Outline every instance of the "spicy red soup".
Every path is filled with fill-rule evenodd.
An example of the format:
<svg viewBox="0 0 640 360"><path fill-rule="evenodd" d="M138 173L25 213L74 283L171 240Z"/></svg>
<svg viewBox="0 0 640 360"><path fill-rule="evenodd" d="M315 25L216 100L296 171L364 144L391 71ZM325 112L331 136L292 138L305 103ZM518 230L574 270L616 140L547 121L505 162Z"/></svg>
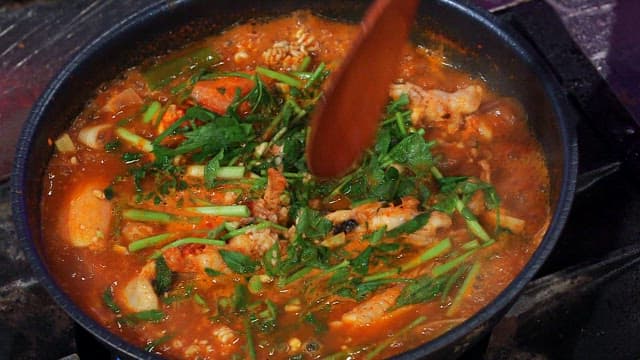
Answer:
<svg viewBox="0 0 640 360"><path fill-rule="evenodd" d="M88 314L115 333L147 350L170 358L373 359L404 352L455 327L494 299L522 269L543 236L549 222L548 177L540 147L530 132L519 101L492 92L480 79L452 68L437 51L407 45L398 78L389 91L389 99L375 143L357 169L340 179L320 180L308 173L304 152L309 117L332 71L338 66L358 27L330 21L302 12L274 20L240 25L179 51L126 71L120 78L104 85L63 135L55 140L56 150L47 169L42 209L45 256L60 285Z"/></svg>

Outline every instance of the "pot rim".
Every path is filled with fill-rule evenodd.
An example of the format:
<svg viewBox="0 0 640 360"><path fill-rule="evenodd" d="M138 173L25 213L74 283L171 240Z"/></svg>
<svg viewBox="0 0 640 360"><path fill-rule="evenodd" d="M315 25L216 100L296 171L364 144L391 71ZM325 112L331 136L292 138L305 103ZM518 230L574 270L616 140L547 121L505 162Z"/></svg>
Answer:
<svg viewBox="0 0 640 360"><path fill-rule="evenodd" d="M496 298L474 315L452 329L434 339L397 356L393 359L410 359L421 358L439 351L477 329L484 330L483 325L512 303L546 260L561 233L571 208L576 183L578 156L573 113L570 109L564 92L545 63L531 45L493 15L465 0L437 0L446 6L464 14L495 35L517 53L541 81L559 122L558 128L563 150L562 179L557 208L552 217L547 231L536 250L521 271ZM191 0L179 0L170 4L163 0L158 0L115 24L75 54L50 83L33 107L20 135L10 182L13 218L17 233L29 262L39 283L43 285L54 300L73 320L102 342L128 357L162 359L157 355L146 351L129 343L90 317L58 286L41 257L29 228L28 207L23 194L27 187L27 162L31 154L36 130L49 103L53 101L60 88L69 80L80 65L98 54L104 45L146 20L157 16Z"/></svg>

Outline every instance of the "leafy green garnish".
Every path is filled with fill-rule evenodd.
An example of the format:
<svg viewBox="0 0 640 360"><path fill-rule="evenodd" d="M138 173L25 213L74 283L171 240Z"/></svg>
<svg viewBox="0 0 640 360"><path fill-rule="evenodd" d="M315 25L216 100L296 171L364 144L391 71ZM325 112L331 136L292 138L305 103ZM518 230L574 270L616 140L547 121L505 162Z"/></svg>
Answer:
<svg viewBox="0 0 640 360"><path fill-rule="evenodd" d="M400 225L393 229L386 232L385 236L390 237L397 237L403 234L410 234L415 232L422 228L428 221L431 213L421 213L416 216L412 219Z"/></svg>
<svg viewBox="0 0 640 360"><path fill-rule="evenodd" d="M419 278L418 278L413 282L404 287L397 299L395 304L389 311L403 306L427 302L435 298L441 294L446 284L447 277L432 278L428 276L424 276Z"/></svg>
<svg viewBox="0 0 640 360"><path fill-rule="evenodd" d="M115 299L114 299L112 286L109 286L104 292L102 297L103 301L108 308L114 313L117 314L121 313L121 310L119 306L115 303Z"/></svg>
<svg viewBox="0 0 640 360"><path fill-rule="evenodd" d="M307 238L312 239L321 238L327 235L334 225L329 220L325 218L317 211L306 207L299 210L297 218L296 229L297 234L303 235Z"/></svg>
<svg viewBox="0 0 640 360"><path fill-rule="evenodd" d="M224 150L220 150L220 152L216 155L209 161L205 167L204 172L204 182L206 187L210 189L214 187L217 172L220 167L220 163L223 158L224 154Z"/></svg>
<svg viewBox="0 0 640 360"><path fill-rule="evenodd" d="M307 314L303 316L303 321L306 323L311 324L314 329L316 333L323 333L327 331L328 329L327 323L319 319L312 313L307 313Z"/></svg>
<svg viewBox="0 0 640 360"><path fill-rule="evenodd" d="M209 47L205 47L192 50L180 57L167 60L151 66L144 70L142 74L151 89L155 90L164 86L176 77L185 71L194 71L208 67L218 62L220 57L216 54Z"/></svg>
<svg viewBox="0 0 640 360"><path fill-rule="evenodd" d="M247 274L255 272L259 264L253 260L248 256L241 253L227 250L220 250L219 252L223 260L230 269L235 272L241 274Z"/></svg>
<svg viewBox="0 0 640 360"><path fill-rule="evenodd" d="M355 272L364 275L368 273L369 267L369 262L371 255L373 252L373 247L369 246L355 258L351 262L352 267Z"/></svg>
<svg viewBox="0 0 640 360"><path fill-rule="evenodd" d="M217 270L210 268L206 267L205 266L204 271L208 276L212 277L216 277L225 274Z"/></svg>
<svg viewBox="0 0 640 360"><path fill-rule="evenodd" d="M159 310L151 309L153 310L148 310L129 314L124 317L126 321L130 321L134 323L141 321L158 322L162 321L166 318L166 314Z"/></svg>
<svg viewBox="0 0 640 360"><path fill-rule="evenodd" d="M241 312L246 310L249 302L249 294L248 290L245 286L240 284L236 284L234 288L234 293L231 299L232 309L237 312Z"/></svg>
<svg viewBox="0 0 640 360"><path fill-rule="evenodd" d="M156 276L153 282L154 288L158 294L164 293L170 290L173 278L173 274L162 255L155 260Z"/></svg>
<svg viewBox="0 0 640 360"><path fill-rule="evenodd" d="M120 149L122 145L120 141L117 139L115 139L105 144L105 151L108 152L114 152Z"/></svg>

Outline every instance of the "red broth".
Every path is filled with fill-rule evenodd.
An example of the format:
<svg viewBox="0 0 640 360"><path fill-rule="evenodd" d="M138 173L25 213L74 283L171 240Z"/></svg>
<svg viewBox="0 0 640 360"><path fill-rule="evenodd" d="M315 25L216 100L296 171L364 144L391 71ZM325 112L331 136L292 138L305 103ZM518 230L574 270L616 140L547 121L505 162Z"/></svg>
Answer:
<svg viewBox="0 0 640 360"><path fill-rule="evenodd" d="M549 223L548 176L541 150L528 127L525 114L517 100L494 94L482 80L449 67L437 51L407 45L397 81L390 90L390 106L382 118L377 143L357 170L342 179L321 181L307 173L303 155L306 123L330 72L337 67L358 28L300 12L278 19L239 25L180 51L126 71L122 77L102 86L64 135L54 140L57 147L46 172L42 210L45 257L61 286L83 310L114 333L143 348L169 358L217 359L227 358L308 359L312 358L357 359L383 358L409 350L450 330L491 302L522 269L538 245Z"/></svg>

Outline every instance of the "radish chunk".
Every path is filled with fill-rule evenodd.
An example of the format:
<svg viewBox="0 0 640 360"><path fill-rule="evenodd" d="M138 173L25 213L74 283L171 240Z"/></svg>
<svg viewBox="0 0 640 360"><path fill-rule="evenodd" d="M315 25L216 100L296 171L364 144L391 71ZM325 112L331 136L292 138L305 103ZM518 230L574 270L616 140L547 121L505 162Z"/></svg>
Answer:
<svg viewBox="0 0 640 360"><path fill-rule="evenodd" d="M103 111L110 112L115 112L126 106L138 104L142 104L143 102L142 98L131 88L127 88L109 99L102 109Z"/></svg>
<svg viewBox="0 0 640 360"><path fill-rule="evenodd" d="M137 276L128 282L123 291L125 305L130 311L137 312L158 309L159 305L157 296L150 281L142 276Z"/></svg>
<svg viewBox="0 0 640 360"><path fill-rule="evenodd" d="M112 216L112 207L110 201L106 200L102 191L106 187L93 183L85 183L75 189L66 210L66 226L68 233L68 240L73 246L78 247L100 246L105 241L105 236L108 232L110 228Z"/></svg>

